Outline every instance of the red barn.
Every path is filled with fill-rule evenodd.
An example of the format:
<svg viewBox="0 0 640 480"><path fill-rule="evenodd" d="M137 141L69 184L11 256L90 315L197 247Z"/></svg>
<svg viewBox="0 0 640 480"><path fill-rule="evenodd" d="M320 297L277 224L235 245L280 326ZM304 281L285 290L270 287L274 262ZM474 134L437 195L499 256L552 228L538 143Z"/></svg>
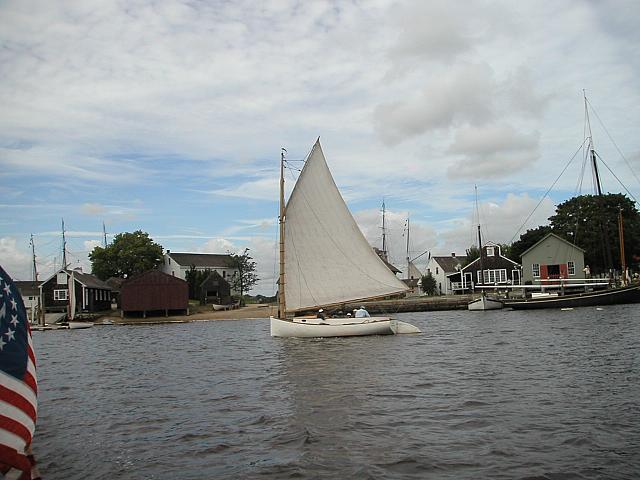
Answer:
<svg viewBox="0 0 640 480"><path fill-rule="evenodd" d="M176 314L188 313L188 283L183 280L156 270L151 270L125 280L122 284L120 294L122 315L128 312L141 312L144 318L148 313L169 315L169 312Z"/></svg>

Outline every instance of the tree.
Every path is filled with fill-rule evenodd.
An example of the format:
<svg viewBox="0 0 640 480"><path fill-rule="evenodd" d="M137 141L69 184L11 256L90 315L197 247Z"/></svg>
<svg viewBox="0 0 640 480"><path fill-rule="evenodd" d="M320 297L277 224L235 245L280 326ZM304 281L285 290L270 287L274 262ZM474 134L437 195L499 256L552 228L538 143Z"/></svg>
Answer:
<svg viewBox="0 0 640 480"><path fill-rule="evenodd" d="M606 194L601 196L593 195L583 195L572 198L557 206L555 215L550 216L551 228L554 233L580 247L585 250L585 264L589 265L592 272L597 273L608 272L610 268L620 268L621 263L619 246L618 215L622 213L624 228L624 237L626 264L630 265L633 261L634 256L640 255L640 214L637 209L634 202L622 194Z"/></svg>
<svg viewBox="0 0 640 480"><path fill-rule="evenodd" d="M256 268L256 263L248 253L249 249L247 247L242 254L230 254L231 261L229 266L237 270L238 273L234 275L228 280L232 289L240 293L240 304L244 306L244 301L243 296L245 292L249 292L255 285L259 279L255 272Z"/></svg>
<svg viewBox="0 0 640 480"><path fill-rule="evenodd" d="M429 271L426 275L422 276L421 285L422 291L428 295L435 295L437 286L436 281Z"/></svg>
<svg viewBox="0 0 640 480"><path fill-rule="evenodd" d="M127 232L116 235L111 243L105 247L96 246L89 255L92 266L92 273L103 280L113 277L123 278L132 276L157 267L163 262L163 247L154 242L147 233L138 230L132 233Z"/></svg>
<svg viewBox="0 0 640 480"><path fill-rule="evenodd" d="M207 278L211 272L210 269L205 269L204 271L196 270L195 265L192 265L189 270L185 272L185 279L188 283L189 299L194 300L200 300L200 294L199 287Z"/></svg>

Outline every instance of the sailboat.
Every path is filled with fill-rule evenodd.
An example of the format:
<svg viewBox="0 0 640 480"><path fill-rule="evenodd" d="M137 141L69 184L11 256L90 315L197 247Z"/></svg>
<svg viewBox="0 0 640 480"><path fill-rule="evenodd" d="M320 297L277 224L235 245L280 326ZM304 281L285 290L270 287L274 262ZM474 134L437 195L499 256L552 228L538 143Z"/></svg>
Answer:
<svg viewBox="0 0 640 480"><path fill-rule="evenodd" d="M279 309L278 317L270 317L270 336L285 337L333 337L411 333L421 333L418 328L408 323L399 321L387 316L319 318L295 315L322 309L344 310L346 305L406 293L407 287L388 268L368 243L348 209L331 175L318 139L310 152L286 205L284 201L284 150L281 155L280 176L280 269L278 285Z"/></svg>
<svg viewBox="0 0 640 480"><path fill-rule="evenodd" d="M620 249L622 280L620 287L612 286L603 290L588 291L583 293L508 301L504 305L516 310L553 308L570 309L578 307L610 305L634 303L640 303L640 284L631 282L628 276L628 272L625 260L624 247L624 232L622 212L618 216L618 229ZM587 145L587 157L590 161L594 178L595 194L599 197L603 197L597 163L597 156L593 142L588 112L588 101L585 93L584 97L586 126L588 130ZM605 245L604 249L607 259L606 263L613 267L610 251ZM602 225L600 226L603 238ZM590 287L586 283L584 287Z"/></svg>
<svg viewBox="0 0 640 480"><path fill-rule="evenodd" d="M504 305L502 301L487 296L485 290L481 290L480 298L474 300L468 304L468 311L482 311L502 309ZM484 253L481 236L481 229L477 196L477 186L476 188L476 209L478 212L478 223L477 227L480 269L480 276L482 280L481 284L485 284Z"/></svg>

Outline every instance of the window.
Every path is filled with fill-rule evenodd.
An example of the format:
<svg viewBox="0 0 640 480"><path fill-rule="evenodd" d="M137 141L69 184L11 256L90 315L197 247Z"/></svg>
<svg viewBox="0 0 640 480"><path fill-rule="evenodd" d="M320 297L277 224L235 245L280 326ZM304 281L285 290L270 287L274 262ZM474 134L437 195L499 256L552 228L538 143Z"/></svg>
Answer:
<svg viewBox="0 0 640 480"><path fill-rule="evenodd" d="M533 277L540 277L540 264L536 263L535 263L533 264L532 265L532 271Z"/></svg>
<svg viewBox="0 0 640 480"><path fill-rule="evenodd" d="M66 301L68 298L68 291L65 289L61 289L57 290L54 290L54 300L57 301Z"/></svg>
<svg viewBox="0 0 640 480"><path fill-rule="evenodd" d="M487 256L491 257L494 256L494 247L486 247L486 252Z"/></svg>
<svg viewBox="0 0 640 480"><path fill-rule="evenodd" d="M226 271L223 270L222 273L223 279L226 278Z"/></svg>
<svg viewBox="0 0 640 480"><path fill-rule="evenodd" d="M439 269L440 268L436 267L436 275L439 274Z"/></svg>
<svg viewBox="0 0 640 480"><path fill-rule="evenodd" d="M575 275L575 264L573 261L569 261L568 263L567 261L568 270L568 274L571 275Z"/></svg>
<svg viewBox="0 0 640 480"><path fill-rule="evenodd" d="M507 283L507 274L506 269L493 269L491 270L484 270L484 275L481 274L481 271L477 271L477 275L478 283L482 284L486 284Z"/></svg>

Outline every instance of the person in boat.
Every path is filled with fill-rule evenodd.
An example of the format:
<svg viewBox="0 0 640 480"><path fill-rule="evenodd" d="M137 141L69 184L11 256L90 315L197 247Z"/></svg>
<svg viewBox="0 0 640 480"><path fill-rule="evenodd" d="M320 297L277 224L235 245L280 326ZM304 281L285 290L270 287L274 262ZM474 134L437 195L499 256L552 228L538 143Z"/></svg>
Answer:
<svg viewBox="0 0 640 480"><path fill-rule="evenodd" d="M355 316L357 318L361 318L370 317L370 315L363 305L357 311L356 309Z"/></svg>
<svg viewBox="0 0 640 480"><path fill-rule="evenodd" d="M319 309L317 313L317 318L324 320L325 320L326 317L324 313L323 309Z"/></svg>

